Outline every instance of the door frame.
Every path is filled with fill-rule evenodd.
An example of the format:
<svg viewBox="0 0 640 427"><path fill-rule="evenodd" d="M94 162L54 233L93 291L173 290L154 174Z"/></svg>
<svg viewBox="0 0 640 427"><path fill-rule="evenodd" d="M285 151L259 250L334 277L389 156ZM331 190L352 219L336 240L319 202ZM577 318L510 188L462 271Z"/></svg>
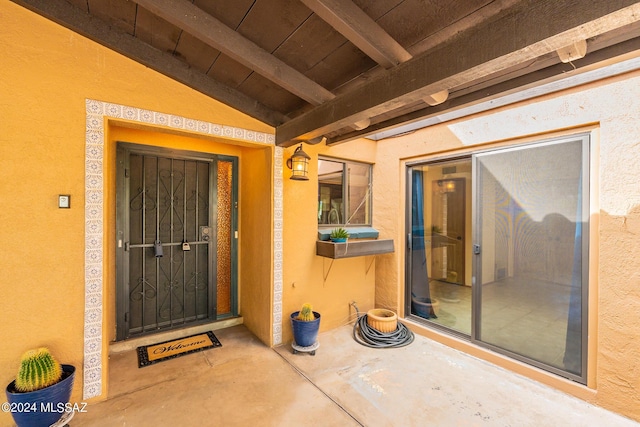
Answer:
<svg viewBox="0 0 640 427"><path fill-rule="evenodd" d="M129 200L130 193L126 173L130 153L186 160L209 162L214 168L210 176L210 191L214 189L216 162L221 160L232 163L232 208L230 236L231 268L230 286L231 300L231 312L219 316L215 305L208 309L210 317L204 320L191 322L177 327L139 333L136 337L152 334L157 332L208 323L227 318L237 317L238 313L238 261L237 257L238 247L237 235L238 229L238 158L234 156L223 155L139 144L117 140L116 147L116 191L115 195L116 213L116 239L115 243L116 253L116 311L115 315L116 331L116 341L129 339L129 320L125 316L129 312L128 295L129 287L126 283L129 266L129 258L126 253L126 239L129 234L129 226L127 210L122 201ZM217 232L213 231L216 238L210 245L208 258L211 265L208 274L208 284L216 284L217 253L215 245L217 238ZM209 223L215 229L216 217L214 210L217 205L217 194L214 198L210 195L211 210L209 214Z"/></svg>

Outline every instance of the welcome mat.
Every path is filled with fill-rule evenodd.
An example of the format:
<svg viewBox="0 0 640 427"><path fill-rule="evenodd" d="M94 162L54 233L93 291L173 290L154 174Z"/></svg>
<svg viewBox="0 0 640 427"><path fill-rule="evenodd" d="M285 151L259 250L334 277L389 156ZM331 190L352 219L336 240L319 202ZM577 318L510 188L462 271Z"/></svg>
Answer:
<svg viewBox="0 0 640 427"><path fill-rule="evenodd" d="M187 354L189 354L211 348L223 346L211 330L207 332L151 345L143 346L137 348L139 368L145 367L158 362L175 358Z"/></svg>

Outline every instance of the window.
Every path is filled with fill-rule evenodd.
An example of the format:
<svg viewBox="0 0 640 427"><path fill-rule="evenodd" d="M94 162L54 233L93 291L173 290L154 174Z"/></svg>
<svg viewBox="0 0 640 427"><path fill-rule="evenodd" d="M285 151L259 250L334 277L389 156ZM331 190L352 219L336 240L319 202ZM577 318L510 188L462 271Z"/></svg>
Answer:
<svg viewBox="0 0 640 427"><path fill-rule="evenodd" d="M348 161L342 161L331 159L319 159L318 170L319 185L318 190L318 225L371 225L371 165L367 164Z"/></svg>

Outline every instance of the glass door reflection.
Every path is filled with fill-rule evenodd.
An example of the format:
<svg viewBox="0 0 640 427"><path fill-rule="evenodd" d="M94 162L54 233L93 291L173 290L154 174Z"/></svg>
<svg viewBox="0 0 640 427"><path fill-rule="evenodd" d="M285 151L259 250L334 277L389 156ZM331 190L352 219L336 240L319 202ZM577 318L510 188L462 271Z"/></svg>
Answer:
<svg viewBox="0 0 640 427"><path fill-rule="evenodd" d="M467 335L471 334L471 257L469 244L471 240L470 213L471 195L468 190L471 177L471 159L464 159L451 162L416 166L411 169L412 190L411 229L411 272L410 276L411 296L411 313L439 325Z"/></svg>

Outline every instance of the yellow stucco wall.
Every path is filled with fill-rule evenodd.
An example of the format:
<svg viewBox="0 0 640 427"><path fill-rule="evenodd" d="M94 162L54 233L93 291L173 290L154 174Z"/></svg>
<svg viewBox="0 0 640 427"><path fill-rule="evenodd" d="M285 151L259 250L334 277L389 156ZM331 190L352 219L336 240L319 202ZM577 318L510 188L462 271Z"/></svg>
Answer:
<svg viewBox="0 0 640 427"><path fill-rule="evenodd" d="M640 420L640 380L638 374L640 370L640 317L633 314L640 311L640 243L637 238L640 222L640 152L637 147L640 142L640 72L636 71L554 94L427 128L405 136L379 141L374 172L374 222L381 232L396 239L397 253L378 258L376 269L376 304L392 307L400 312L404 312L404 258L405 166L408 161L434 159L495 146L511 144L582 132L590 132L592 138L591 169L591 188L589 322L589 357L588 388L490 352L459 339L444 335L416 324L411 327L417 332L545 383L586 400L636 420ZM387 197L397 193L401 197Z"/></svg>
<svg viewBox="0 0 640 427"><path fill-rule="evenodd" d="M317 168L319 155L329 156L345 160L354 160L373 163L375 156L375 143L368 141L359 141L352 144L329 147L323 144L313 145L304 145L304 151L312 157L309 163L309 181L295 181L289 179L290 169L284 168L284 259L282 327L283 343L289 344L292 339L290 320L290 314L299 310L303 303L311 303L314 310L321 314L320 331L327 330L347 323L355 319L355 310L349 303L354 302L362 313L374 307L375 287L375 266L379 256L357 257L333 260L315 255L318 228L317 217L318 177ZM284 159L290 158L297 146L285 150Z"/></svg>
<svg viewBox="0 0 640 427"><path fill-rule="evenodd" d="M271 213L273 211L272 180L268 179L272 166L272 146L261 150L247 150L243 157L242 170L242 179L240 183L240 248L239 261L241 266L240 277L242 285L240 290L241 306L241 314L244 319L244 323L263 343L272 344L272 328L273 322L271 309L273 302L273 273L272 269L273 261L273 221Z"/></svg>
<svg viewBox="0 0 640 427"><path fill-rule="evenodd" d="M82 381L85 291L84 271L85 225L84 215L86 99L94 99L272 134L272 128L207 97L10 2L0 2L0 55L3 59L0 69L0 195L3 207L0 217L0 258L2 265L0 316L0 338L4 343L0 358L0 381L6 384L15 377L22 352L35 346L47 345L62 363L74 364L78 369L72 399L78 403L82 398ZM105 260L104 283L113 285L113 191L115 154L113 141L118 138L139 142L224 153L224 140L202 139L163 133L149 134L140 129L120 129L112 123L107 128L104 174L105 178ZM273 148L257 147L257 156L249 146L226 148L226 152L264 162ZM113 296L106 288L104 296L105 319L103 337L113 337ZM270 162L257 171L268 176L258 178L248 169L241 168L241 182L268 181L272 172ZM71 194L71 209L58 209L57 194ZM249 206L240 224L249 228L253 207ZM0 426L10 423L10 414L0 413ZM271 187L264 184L263 199L272 199ZM103 391L106 391L106 369L103 369ZM261 278L260 287L270 283L268 278ZM106 367L106 345L102 353Z"/></svg>

